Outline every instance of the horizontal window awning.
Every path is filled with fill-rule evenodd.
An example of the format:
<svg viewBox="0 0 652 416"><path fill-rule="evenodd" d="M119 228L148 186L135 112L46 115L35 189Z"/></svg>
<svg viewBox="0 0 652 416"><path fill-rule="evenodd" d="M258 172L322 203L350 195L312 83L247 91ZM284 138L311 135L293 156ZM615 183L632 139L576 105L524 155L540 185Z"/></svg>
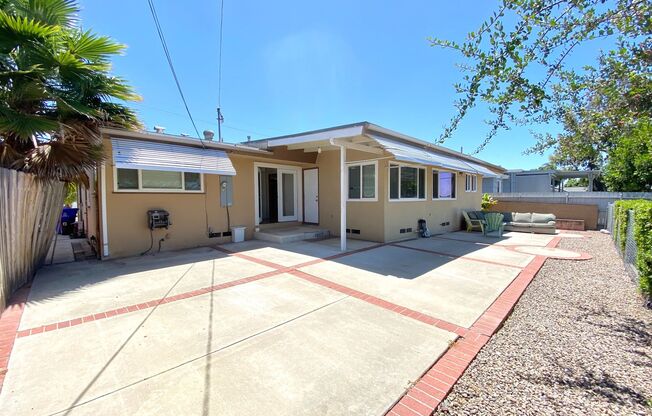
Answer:
<svg viewBox="0 0 652 416"><path fill-rule="evenodd" d="M113 164L119 168L124 168L148 170L158 170L190 172L234 176L236 172L226 152L219 150L137 140L112 138Z"/></svg>
<svg viewBox="0 0 652 416"><path fill-rule="evenodd" d="M405 143L374 135L369 135L388 152L392 154L399 161L415 163L447 169L462 172L482 175L488 177L498 177L499 175L484 167L478 164L436 152L427 148L410 145Z"/></svg>

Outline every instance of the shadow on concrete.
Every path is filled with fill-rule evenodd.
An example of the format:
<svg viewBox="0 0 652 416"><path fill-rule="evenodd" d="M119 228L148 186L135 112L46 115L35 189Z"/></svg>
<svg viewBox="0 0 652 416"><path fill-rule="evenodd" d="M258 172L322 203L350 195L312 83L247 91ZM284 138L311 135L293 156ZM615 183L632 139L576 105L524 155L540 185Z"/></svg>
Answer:
<svg viewBox="0 0 652 416"><path fill-rule="evenodd" d="M132 290L140 286L137 273L144 272L155 272L160 269L226 258L227 254L219 252L207 247L192 249L164 252L158 254L103 261L93 260L54 265L41 268L38 272L33 282L28 301L29 304L43 304L54 301L63 294L80 291L120 276L124 277L133 274L134 282L132 286L125 280L125 290Z"/></svg>
<svg viewBox="0 0 652 416"><path fill-rule="evenodd" d="M286 252L319 258L325 258L330 261L362 270L382 275L411 280L433 271L459 258L483 249L507 238L489 238L477 233L471 233L452 239L448 238L449 234L434 236L428 239L415 239L380 245L359 240L348 240L351 250L343 256L339 249L339 239L334 238L320 241L304 241L292 243L281 244L262 242L250 242L230 244L224 247L229 250L270 261L275 261L257 254L256 251L265 248L272 248Z"/></svg>

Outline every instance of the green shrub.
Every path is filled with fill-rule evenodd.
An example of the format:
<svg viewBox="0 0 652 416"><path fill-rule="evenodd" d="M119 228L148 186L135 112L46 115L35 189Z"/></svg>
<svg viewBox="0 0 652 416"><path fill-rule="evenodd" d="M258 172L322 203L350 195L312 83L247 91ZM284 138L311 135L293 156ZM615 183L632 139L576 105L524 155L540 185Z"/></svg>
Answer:
<svg viewBox="0 0 652 416"><path fill-rule="evenodd" d="M627 222L627 212L633 209L635 221L634 237L637 247L637 251L636 266L639 273L639 279L641 292L648 297L652 297L652 201L648 200L631 200L627 201L617 201L615 204L615 215L617 227L613 232L618 233L621 251L625 250Z"/></svg>

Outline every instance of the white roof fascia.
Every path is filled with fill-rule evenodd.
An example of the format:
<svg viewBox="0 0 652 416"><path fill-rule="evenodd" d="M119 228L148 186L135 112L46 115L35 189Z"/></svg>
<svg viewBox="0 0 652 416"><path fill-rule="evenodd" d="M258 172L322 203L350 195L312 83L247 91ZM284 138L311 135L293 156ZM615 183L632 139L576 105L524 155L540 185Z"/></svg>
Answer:
<svg viewBox="0 0 652 416"><path fill-rule="evenodd" d="M363 133L363 125L352 126L339 129L329 130L304 134L290 136L267 140L267 146L272 147L315 142L343 138L359 136Z"/></svg>

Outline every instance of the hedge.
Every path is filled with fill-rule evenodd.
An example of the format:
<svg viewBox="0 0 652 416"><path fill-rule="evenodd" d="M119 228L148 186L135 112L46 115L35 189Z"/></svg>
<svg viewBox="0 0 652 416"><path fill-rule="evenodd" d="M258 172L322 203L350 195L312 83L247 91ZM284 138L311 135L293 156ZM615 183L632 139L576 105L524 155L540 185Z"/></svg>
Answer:
<svg viewBox="0 0 652 416"><path fill-rule="evenodd" d="M621 252L624 252L626 240L627 218L627 212L633 209L635 218L634 237L637 248L636 266L639 273L639 281L641 292L649 298L652 298L652 201L648 200L628 200L615 202L615 217L618 228L613 230L620 238L620 246Z"/></svg>

